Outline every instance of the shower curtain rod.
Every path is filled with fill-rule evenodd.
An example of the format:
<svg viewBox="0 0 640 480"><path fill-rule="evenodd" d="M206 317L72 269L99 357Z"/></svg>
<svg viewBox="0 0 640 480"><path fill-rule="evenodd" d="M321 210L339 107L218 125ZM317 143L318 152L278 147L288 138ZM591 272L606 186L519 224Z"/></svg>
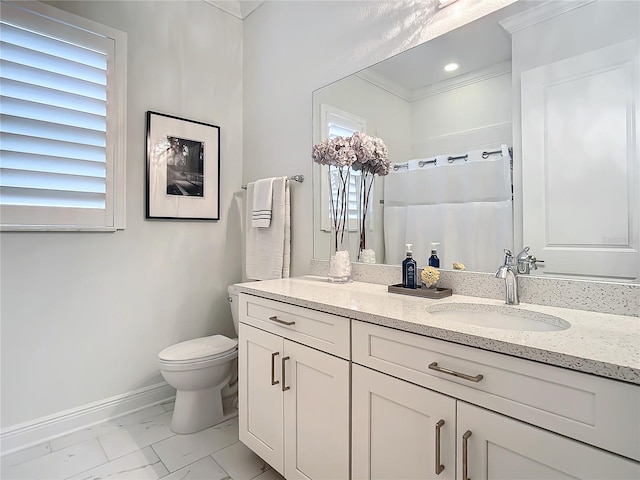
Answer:
<svg viewBox="0 0 640 480"><path fill-rule="evenodd" d="M295 182L303 183L304 181L304 175L295 175L287 177L290 180L297 181ZM245 190L247 189L247 185L246 184L242 184L244 185L241 185L241 188Z"/></svg>
<svg viewBox="0 0 640 480"><path fill-rule="evenodd" d="M418 165L420 168L428 164L434 163L432 164L437 165L437 159L435 158L432 160L422 160L418 162Z"/></svg>
<svg viewBox="0 0 640 480"><path fill-rule="evenodd" d="M466 161L468 160L468 154L457 156L449 156L447 159L448 163L452 163L456 160L463 159ZM430 160L420 160L418 163L418 167L421 168L428 164L432 164L437 165L437 158ZM498 150L488 151L484 151L481 155L483 159L487 159L490 155L497 154L501 154L503 150ZM409 169L409 165L407 161L406 163L393 165L393 170L397 171L403 168ZM513 158L513 148L509 146L508 151L510 157Z"/></svg>
<svg viewBox="0 0 640 480"><path fill-rule="evenodd" d="M409 168L408 161L407 163L401 164L397 164L393 166L393 170L396 171L402 168Z"/></svg>
<svg viewBox="0 0 640 480"><path fill-rule="evenodd" d="M468 154L464 154L466 155L454 156L449 156L447 159L448 163L452 163L454 161L460 159L464 159L466 162L468 158Z"/></svg>
<svg viewBox="0 0 640 480"><path fill-rule="evenodd" d="M482 154L482 158L485 159L489 157L490 155L495 154L501 154L502 152L502 150L495 150L493 151L488 151L490 152L484 151ZM508 149L509 156L512 158L513 158L513 149L514 148L510 147Z"/></svg>

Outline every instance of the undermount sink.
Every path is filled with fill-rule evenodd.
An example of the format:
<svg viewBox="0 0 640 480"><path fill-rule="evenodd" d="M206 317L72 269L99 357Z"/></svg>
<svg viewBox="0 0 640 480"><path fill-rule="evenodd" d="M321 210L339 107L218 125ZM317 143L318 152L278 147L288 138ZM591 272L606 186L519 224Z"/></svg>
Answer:
<svg viewBox="0 0 640 480"><path fill-rule="evenodd" d="M442 303L426 307L427 312L446 320L482 327L519 331L533 331L548 332L565 330L572 326L566 320L549 314L503 305L495 305L468 303Z"/></svg>

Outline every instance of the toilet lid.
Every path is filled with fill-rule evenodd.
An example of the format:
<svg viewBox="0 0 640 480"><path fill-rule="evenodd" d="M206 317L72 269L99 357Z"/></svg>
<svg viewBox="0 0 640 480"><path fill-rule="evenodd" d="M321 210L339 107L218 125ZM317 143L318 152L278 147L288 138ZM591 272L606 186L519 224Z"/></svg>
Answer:
<svg viewBox="0 0 640 480"><path fill-rule="evenodd" d="M236 339L231 339L222 335L214 335L212 336L204 337L186 341L168 347L161 351L158 356L160 360L169 361L187 361L220 356L236 349L238 342Z"/></svg>

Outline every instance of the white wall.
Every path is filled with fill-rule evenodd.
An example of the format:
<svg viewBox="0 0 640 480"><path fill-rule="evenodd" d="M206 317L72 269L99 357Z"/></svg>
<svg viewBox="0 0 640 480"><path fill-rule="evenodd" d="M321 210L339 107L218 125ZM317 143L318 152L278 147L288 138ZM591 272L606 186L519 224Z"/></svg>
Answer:
<svg viewBox="0 0 640 480"><path fill-rule="evenodd" d="M392 1L386 2L359 1L343 2L319 1L291 2L266 2L244 20L244 182L267 176L303 174L310 180L312 165L310 155L312 144L312 92L317 89L375 63L513 2L513 0L460 0L445 9L438 10L435 2ZM306 180L304 184L292 186L292 275L301 275L309 271L313 250L312 182Z"/></svg>
<svg viewBox="0 0 640 480"><path fill-rule="evenodd" d="M461 86L412 102L413 147L412 158L422 158L451 153L463 153L468 150L495 146L505 143L510 146L512 137L511 116L511 76L509 72L497 76Z"/></svg>
<svg viewBox="0 0 640 480"><path fill-rule="evenodd" d="M242 172L242 21L206 3L174 1L64 2L47 2L128 33L127 229L116 233L1 233L1 327L2 427L6 427L90 403L162 381L157 364L157 352L178 341L214 333L234 334L225 288L241 279L240 256L241 233L238 203ZM145 111L152 110L221 126L221 220L217 222L177 221L145 221Z"/></svg>

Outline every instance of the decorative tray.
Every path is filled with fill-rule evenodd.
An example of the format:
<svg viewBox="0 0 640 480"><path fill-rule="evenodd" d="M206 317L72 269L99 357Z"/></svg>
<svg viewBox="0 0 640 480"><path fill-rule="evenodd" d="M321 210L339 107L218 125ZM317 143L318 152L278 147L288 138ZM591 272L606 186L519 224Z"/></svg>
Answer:
<svg viewBox="0 0 640 480"><path fill-rule="evenodd" d="M413 296L435 299L439 299L447 297L452 295L452 289L448 288L442 288L438 287L434 288L422 288L420 287L415 289L407 288L403 287L402 284L397 284L393 285L388 285L388 292L392 293L396 293Z"/></svg>

